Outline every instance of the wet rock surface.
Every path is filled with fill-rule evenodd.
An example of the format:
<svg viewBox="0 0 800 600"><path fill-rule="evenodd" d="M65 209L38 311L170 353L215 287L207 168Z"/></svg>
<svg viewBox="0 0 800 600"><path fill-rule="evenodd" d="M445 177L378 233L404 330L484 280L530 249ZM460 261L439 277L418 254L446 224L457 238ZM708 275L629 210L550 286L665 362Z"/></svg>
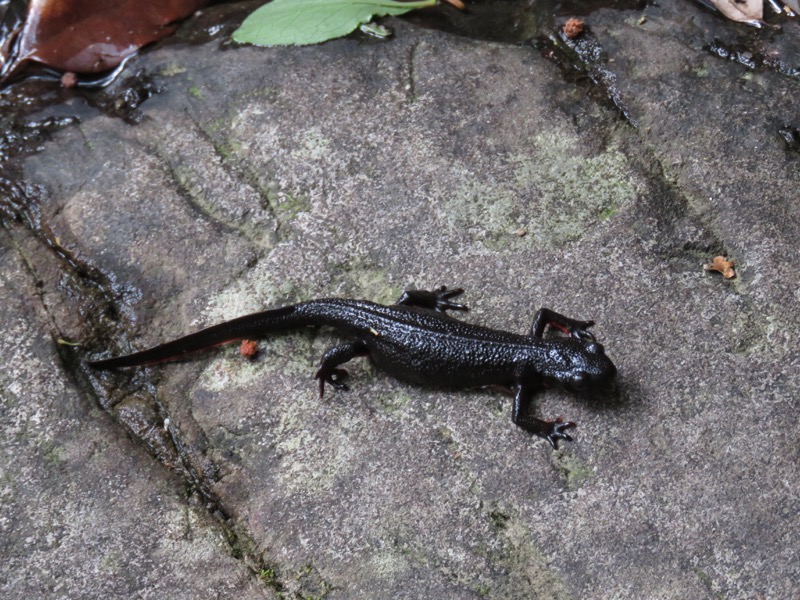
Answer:
<svg viewBox="0 0 800 600"><path fill-rule="evenodd" d="M141 55L130 68L151 86L126 121L76 95L47 112L77 116L22 165L21 177L41 219L37 235L10 218L1 232L3 306L2 581L5 595L156 595L170 579L174 597L609 598L782 598L797 595L798 395L798 275L790 260L798 240L798 153L791 143L800 81L791 73L797 22L757 35L767 61L753 66L721 56L713 44L738 45L754 33L688 4L665 1L656 7L591 12L586 39L515 45L472 40L392 21L397 36L387 43L353 38L305 48L260 49L220 43L166 47ZM237 315L314 297L339 295L391 302L406 288L463 285L472 322L523 332L539 305L597 323L596 333L621 371L617 394L592 401L555 389L540 395L542 413L578 421L576 441L555 452L511 425L509 399L491 392L426 390L392 380L360 360L349 365L353 391L318 395L312 376L320 356L336 339L323 329L263 340L258 358L248 362L231 346L173 365L106 373L87 371L83 359L140 349ZM729 282L702 269L718 253L734 259L738 276ZM57 567L50 579L42 575L44 561Z"/></svg>

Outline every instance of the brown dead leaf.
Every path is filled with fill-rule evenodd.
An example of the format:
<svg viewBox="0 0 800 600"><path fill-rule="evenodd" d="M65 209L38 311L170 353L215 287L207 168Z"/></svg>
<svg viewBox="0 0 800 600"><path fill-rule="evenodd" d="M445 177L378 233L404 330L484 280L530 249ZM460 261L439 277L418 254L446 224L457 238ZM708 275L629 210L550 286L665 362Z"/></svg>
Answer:
<svg viewBox="0 0 800 600"><path fill-rule="evenodd" d="M708 271L716 271L721 273L725 279L733 279L736 275L733 261L729 261L723 256L716 256L711 263L705 265L704 268Z"/></svg>
<svg viewBox="0 0 800 600"><path fill-rule="evenodd" d="M459 9L464 11L465 7L464 3L460 0L446 0L444 1Z"/></svg>
<svg viewBox="0 0 800 600"><path fill-rule="evenodd" d="M208 0L30 0L26 17L21 26L13 31L4 32L6 39L0 40L2 78L6 78L18 72L32 61L57 69L77 73L96 73L112 69L140 48L169 34L174 30L173 22L189 15L206 4Z"/></svg>
<svg viewBox="0 0 800 600"><path fill-rule="evenodd" d="M710 0L713 5L728 18L735 21L753 24L759 22L763 17L763 0Z"/></svg>

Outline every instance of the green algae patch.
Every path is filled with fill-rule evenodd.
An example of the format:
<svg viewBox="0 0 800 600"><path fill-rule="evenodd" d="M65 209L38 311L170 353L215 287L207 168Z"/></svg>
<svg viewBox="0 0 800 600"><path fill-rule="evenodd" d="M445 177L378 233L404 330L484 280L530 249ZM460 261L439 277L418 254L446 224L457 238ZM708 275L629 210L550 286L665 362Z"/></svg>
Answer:
<svg viewBox="0 0 800 600"><path fill-rule="evenodd" d="M562 450L553 454L552 460L566 481L567 487L573 490L582 487L585 482L594 476L594 473L590 467L586 465L577 457Z"/></svg>
<svg viewBox="0 0 800 600"><path fill-rule="evenodd" d="M572 598L567 585L556 570L550 567L546 558L534 544L524 524L518 518L510 517L503 528L504 548L504 559L509 576L501 589L496 590L495 597L532 597L565 600Z"/></svg>
<svg viewBox="0 0 800 600"><path fill-rule="evenodd" d="M582 237L587 230L612 219L623 207L632 203L645 187L645 182L632 173L628 159L621 150L611 145L597 152L589 151L574 133L559 131L541 134L532 140L529 151L508 155L498 171L505 175L491 182L468 176L449 207L456 226L464 228L490 249L503 251L528 246L558 247Z"/></svg>
<svg viewBox="0 0 800 600"><path fill-rule="evenodd" d="M287 193L283 194L270 192L269 196L270 204L274 211L280 222L287 223L294 221L300 212L307 212L311 210L311 204L308 199L301 196L293 196Z"/></svg>
<svg viewBox="0 0 800 600"><path fill-rule="evenodd" d="M387 415L398 414L404 416L408 408L412 403L412 398L407 392L400 390L392 389L390 393L380 393L375 396L375 401Z"/></svg>
<svg viewBox="0 0 800 600"><path fill-rule="evenodd" d="M331 151L331 139L324 135L324 134L318 127L311 127L310 129L301 134L301 144L292 153L295 158L311 161L319 161L330 155Z"/></svg>
<svg viewBox="0 0 800 600"><path fill-rule="evenodd" d="M161 75L165 77L172 77L186 72L187 68L183 66L176 63L171 64L167 65L161 70Z"/></svg>
<svg viewBox="0 0 800 600"><path fill-rule="evenodd" d="M404 291L399 287L391 283L387 271L376 265L364 257L358 256L346 261L331 265L330 270L334 275L332 283L338 288L342 288L343 295L358 298L362 298L383 304L394 304Z"/></svg>

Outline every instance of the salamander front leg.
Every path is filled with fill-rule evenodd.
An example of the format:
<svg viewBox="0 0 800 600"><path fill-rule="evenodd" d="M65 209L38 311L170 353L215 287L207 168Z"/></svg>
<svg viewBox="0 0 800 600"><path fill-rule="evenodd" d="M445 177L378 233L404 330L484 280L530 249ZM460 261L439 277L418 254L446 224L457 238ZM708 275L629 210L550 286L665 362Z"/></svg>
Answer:
<svg viewBox="0 0 800 600"><path fill-rule="evenodd" d="M327 351L323 357L320 366L315 375L315 379L319 379L320 400L324 395L324 388L326 383L332 385L335 389L345 391L349 389L347 385L344 381L348 375L347 370L338 368L338 366L358 356L363 356L368 354L368 348L363 342L357 341L337 345Z"/></svg>
<svg viewBox="0 0 800 600"><path fill-rule="evenodd" d="M581 321L570 318L546 308L542 308L535 314L530 333L531 337L542 338L545 328L549 325L562 332L578 339L590 341L595 341L594 335L587 329L594 325L594 321Z"/></svg>
<svg viewBox="0 0 800 600"><path fill-rule="evenodd" d="M464 293L463 289L459 288L448 290L446 286L441 286L440 288L431 291L423 290L408 290L403 293L396 303L398 305L413 306L435 310L438 312L444 312L451 310L468 311L468 306L454 302L450 299Z"/></svg>
<svg viewBox="0 0 800 600"><path fill-rule="evenodd" d="M517 389L512 410L512 422L519 427L548 441L554 449L558 449L558 441L562 439L568 441L574 440L565 430L576 427L575 422L566 422L560 417L554 420L544 420L528 415L532 396L532 389L520 385Z"/></svg>

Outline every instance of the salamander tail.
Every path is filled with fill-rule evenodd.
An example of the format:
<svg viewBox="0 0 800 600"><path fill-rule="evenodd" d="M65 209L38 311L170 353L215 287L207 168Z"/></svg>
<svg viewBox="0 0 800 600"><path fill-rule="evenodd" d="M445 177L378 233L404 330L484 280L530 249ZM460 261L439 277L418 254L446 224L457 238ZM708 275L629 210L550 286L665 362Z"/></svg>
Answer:
<svg viewBox="0 0 800 600"><path fill-rule="evenodd" d="M88 362L89 366L98 369L110 369L148 365L180 359L188 354L243 339L261 337L268 334L316 324L314 319L298 309L298 304L265 311L248 315L207 328L146 350L114 358Z"/></svg>

